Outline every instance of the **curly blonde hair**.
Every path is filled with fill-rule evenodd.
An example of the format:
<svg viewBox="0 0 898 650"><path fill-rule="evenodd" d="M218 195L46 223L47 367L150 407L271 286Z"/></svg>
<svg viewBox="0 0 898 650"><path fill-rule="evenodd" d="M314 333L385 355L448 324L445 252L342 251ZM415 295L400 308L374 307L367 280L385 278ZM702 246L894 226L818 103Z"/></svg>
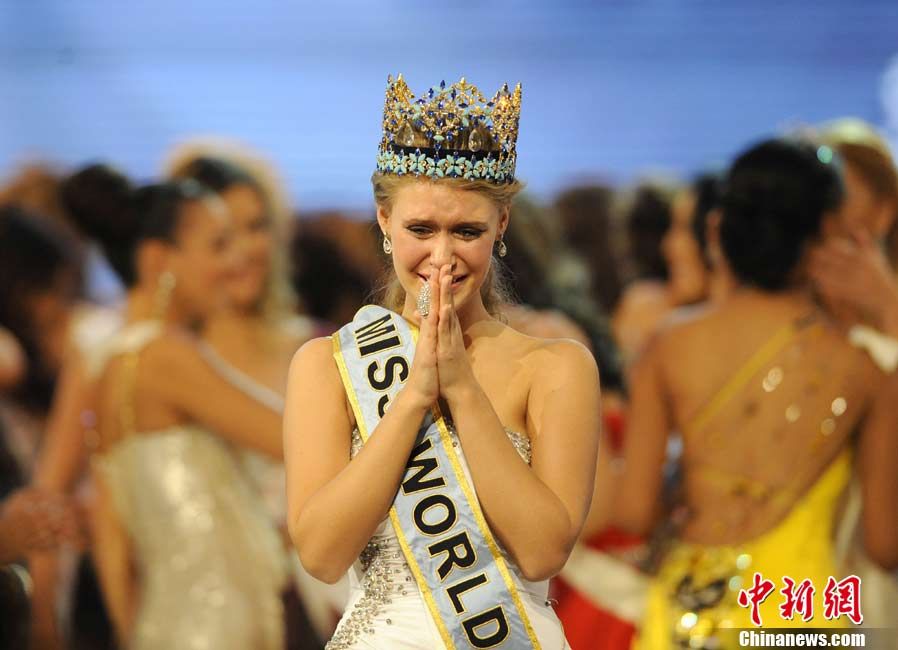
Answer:
<svg viewBox="0 0 898 650"><path fill-rule="evenodd" d="M398 191L409 183L422 182L447 185L459 190L475 192L490 200L499 208L509 208L514 198L523 188L523 183L517 180L507 184L499 185L483 180L472 180L457 178L446 178L436 179L391 175L375 172L371 179L376 205L389 214ZM480 291L484 306L491 315L500 316L502 306L511 302L511 293L498 260L494 257ZM387 264L385 275L376 294L380 305L397 312L401 311L405 303L406 294L395 273L392 264Z"/></svg>

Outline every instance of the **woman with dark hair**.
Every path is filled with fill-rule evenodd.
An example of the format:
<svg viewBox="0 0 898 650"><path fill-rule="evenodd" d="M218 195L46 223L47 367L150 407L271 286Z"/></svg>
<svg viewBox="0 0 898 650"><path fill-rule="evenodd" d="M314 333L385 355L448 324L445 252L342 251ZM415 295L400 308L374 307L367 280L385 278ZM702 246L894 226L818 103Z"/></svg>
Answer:
<svg viewBox="0 0 898 650"><path fill-rule="evenodd" d="M121 315L118 310L85 303L76 313L71 339L58 374L41 450L31 481L34 486L62 494L75 494L84 505L90 501L87 462L91 445L95 445L93 391L95 379L89 369L90 361L121 326ZM33 554L29 559L29 569L33 583L31 618L33 640L38 647L55 647L67 643L74 648L109 648L114 644L110 622L105 614L95 574L88 557L77 561L77 553L65 548L62 552ZM127 178L106 165L92 164L78 170L58 183L58 200L69 225L76 234L97 247L88 247L88 253L98 248L95 259L106 261L125 284L133 282L130 221L123 217L130 211L133 189Z"/></svg>
<svg viewBox="0 0 898 650"><path fill-rule="evenodd" d="M7 372L12 374L0 400L0 419L3 423L4 442L15 460L16 474L27 483L35 471L39 449L42 445L46 414L68 342L71 318L77 294L78 258L72 255L68 240L52 223L14 207L0 208L0 333L3 339L0 344L5 350Z"/></svg>
<svg viewBox="0 0 898 650"><path fill-rule="evenodd" d="M853 347L815 302L807 274L808 253L818 244L824 222L835 217L843 196L838 166L811 144L778 139L761 142L738 157L726 175L718 242L738 288L721 303L673 324L656 336L633 367L630 386L632 398L626 450L626 467L615 504L615 521L630 531L647 534L655 523L668 435L675 430L682 435L683 524L651 587L638 647L654 650L677 647L726 648L722 629L752 627L753 613L767 626L845 626L847 618L824 616L822 597L830 576L840 576L830 533L855 455L865 495L863 521L865 545L873 558L884 566L898 566L898 485L896 481L898 413L893 406L898 396L898 376L884 376L863 353ZM787 576L799 583L807 578L819 593L814 621L780 617L778 597L766 598L755 612L750 597L762 577L779 586Z"/></svg>
<svg viewBox="0 0 898 650"><path fill-rule="evenodd" d="M662 240L661 248L669 270L667 288L672 307L693 305L704 301L712 295L713 273L713 260L708 248L706 234L709 217L718 207L721 180L716 174L700 174L689 184L680 189L675 195L671 210L671 223Z"/></svg>
<svg viewBox="0 0 898 650"><path fill-rule="evenodd" d="M511 326L524 333L547 338L569 338L579 341L594 351L602 375L608 386L620 379L619 368L613 367L617 359L607 322L603 319L589 293L587 269L580 259L564 246L555 217L529 197L517 196L512 204L510 225L505 235L509 253L501 260L503 274L515 301L506 305L503 310ZM602 347L602 356L597 352Z"/></svg>
<svg viewBox="0 0 898 650"><path fill-rule="evenodd" d="M77 543L79 537L77 512L70 499L40 487L29 487L41 445L45 442L44 423L68 340L77 291L78 257L71 252L70 242L54 223L15 207L0 208L0 378L0 522L0 565L18 561L23 564L0 568L0 646L25 649L33 601L28 574L33 572L31 560L37 552L55 553L63 546Z"/></svg>
<svg viewBox="0 0 898 650"><path fill-rule="evenodd" d="M613 188L600 184L591 184L568 188L557 197L554 204L561 225L562 234L568 246L573 250L588 264L590 271L590 289L597 303L605 314L612 313L622 292L622 279L617 239L612 217L612 208L614 200Z"/></svg>
<svg viewBox="0 0 898 650"><path fill-rule="evenodd" d="M137 189L126 212L119 215L122 238L106 238L103 243L126 246L132 255L120 257L116 266L127 289L126 324L88 364L97 375L95 406L98 449L92 460L96 500L92 511L93 552L106 603L121 643L130 648L165 648L198 645L222 648L280 648L285 643L280 595L286 579L286 560L275 531L233 451L245 446L281 458L280 413L269 394L245 379L221 369L195 337L195 330L227 300L222 285L231 268L231 221L221 202L195 182L180 181Z"/></svg>
<svg viewBox="0 0 898 650"><path fill-rule="evenodd" d="M624 261L630 268L630 276L613 313L613 329L625 363L629 362L671 309L675 306L667 286L669 271L666 259L662 251L662 242L671 224L671 210L675 189L656 182L644 182L632 190L622 201L623 228L625 228L628 254Z"/></svg>
<svg viewBox="0 0 898 650"><path fill-rule="evenodd" d="M68 343L70 319L80 290L80 258L73 251L74 245L59 228L41 216L27 212L15 206L0 207L0 324L13 336L25 353L27 371L12 392L13 399L24 408L37 415L44 415L49 408L57 375Z"/></svg>

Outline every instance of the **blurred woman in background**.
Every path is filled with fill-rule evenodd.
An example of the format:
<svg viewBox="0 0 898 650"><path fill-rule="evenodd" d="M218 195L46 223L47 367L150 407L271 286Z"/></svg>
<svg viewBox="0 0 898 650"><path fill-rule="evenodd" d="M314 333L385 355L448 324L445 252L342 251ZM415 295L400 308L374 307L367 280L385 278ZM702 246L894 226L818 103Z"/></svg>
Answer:
<svg viewBox="0 0 898 650"><path fill-rule="evenodd" d="M895 275L896 262L895 243L898 239L898 172L886 142L867 124L859 120L845 119L824 126L819 133L821 143L843 160L846 197L838 218L829 229L826 245L814 257L811 271L815 285L830 310L848 327L859 325L869 329L861 334L859 341L870 341L868 349L878 348L869 328L898 339L898 287Z"/></svg>
<svg viewBox="0 0 898 650"><path fill-rule="evenodd" d="M612 314L622 293L622 234L613 217L614 191L610 186L597 183L572 187L562 192L554 201L554 209L558 216L560 225L560 233L569 248L577 253L588 266L591 292L596 302L605 314Z"/></svg>
<svg viewBox="0 0 898 650"><path fill-rule="evenodd" d="M193 179L218 195L229 212L233 226L234 269L223 286L227 296L226 306L204 321L202 339L210 345L209 353L223 362L222 366L236 369L269 393L271 402L282 410L290 359L301 345L320 331L314 321L297 313L295 298L290 287L286 256L287 232L289 228L287 209L276 208L283 203L271 197L270 183L264 183L249 172L252 164L229 159L227 153L203 155L189 148L172 163L172 177ZM332 633L341 590L324 585L307 575L291 550L292 565L302 597L302 604L291 595L287 613L296 647L313 647L317 644L306 613L307 606L316 620L317 635L328 636ZM272 519L282 531L286 548L290 548L286 530L286 479L282 461L274 462L255 452L243 450L243 462L263 495Z"/></svg>
<svg viewBox="0 0 898 650"><path fill-rule="evenodd" d="M33 559L38 554L54 554L62 547L79 543L81 537L77 510L69 498L39 487L28 487L36 471L40 448L46 443L45 428L59 369L69 347L78 290L78 255L73 253L70 239L52 222L14 206L0 208L0 385L0 535L3 539L2 563L23 562L20 568L3 567L1 578L3 619L0 623L0 646L23 649L29 634L29 610L33 609L31 584L34 573Z"/></svg>
<svg viewBox="0 0 898 650"><path fill-rule="evenodd" d="M99 450L92 460L97 494L94 509L94 552L104 594L121 643L132 648L210 647L225 648L281 648L285 641L280 593L286 581L286 560L274 528L233 450L245 446L281 458L280 413L256 384L221 370L192 333L225 303L224 281L231 270L231 221L223 204L194 182L183 181L139 189L131 212L119 216L130 228L130 264L121 267L128 292L126 324L95 362L100 369L96 403Z"/></svg>
<svg viewBox="0 0 898 650"><path fill-rule="evenodd" d="M670 226L664 236L661 246L668 270L667 291L672 308L699 304L711 297L712 293L720 293L711 290L716 285L712 257L719 256L719 251L710 253L707 243L707 232L709 216L716 210L720 192L720 180L716 175L708 173L699 175L689 184L684 186L677 191L672 204Z"/></svg>
<svg viewBox="0 0 898 650"><path fill-rule="evenodd" d="M629 266L628 279L613 313L613 325L615 336L626 364L634 356L670 310L673 304L666 284L669 272L662 250L662 242L671 224L671 209L675 188L659 182L643 182L626 195L621 204L623 226L626 232L627 254L622 261L624 266Z"/></svg>
<svg viewBox="0 0 898 650"><path fill-rule="evenodd" d="M96 360L107 341L122 325L124 305L105 309L93 303L81 303L73 345L69 345L57 380L40 455L32 480L36 486L62 494L73 494L86 510L91 500L90 483L87 479L87 461L90 451L96 447L94 390L96 378ZM108 648L114 644L111 623L106 615L93 566L87 557L78 562L78 551L67 549L60 553L44 553L28 558L33 584L32 615L32 636L37 647ZM69 228L78 236L95 268L102 266L107 274L118 273L121 278L128 275L131 264L129 220L122 217L130 213L133 189L128 179L111 167L92 163L61 179L57 189L59 206Z"/></svg>
<svg viewBox="0 0 898 650"><path fill-rule="evenodd" d="M846 196L837 219L829 229L825 243L816 250L811 260L811 276L816 290L829 311L847 329L850 342L868 353L884 372L891 373L898 369L898 278L895 273L898 205L898 171L887 142L872 126L858 119L845 118L824 125L817 134L825 155L837 154L843 162ZM838 530L839 550L848 569L862 578L865 592L865 627L887 627L898 618L898 581L893 573L883 571L867 557L862 538L861 514L862 508L861 477L855 476Z"/></svg>
<svg viewBox="0 0 898 650"><path fill-rule="evenodd" d="M629 531L647 533L655 523L667 438L672 430L682 433L685 521L652 586L638 647L654 650L677 647L720 648L720 629L751 626L751 608L739 604L741 589L750 589L755 572L779 584L785 576L810 579L821 596L830 576L839 576L831 533L839 501L850 478L853 453L864 484L863 536L870 555L883 566L898 566L898 486L896 482L898 413L892 407L898 395L898 377L883 375L864 354L854 348L814 300L807 277L808 251L818 243L825 222L837 217L843 190L836 165L819 157L815 146L788 140L766 140L738 157L728 173L721 203L720 246L739 287L721 303L669 326L648 345L631 374L632 405L626 445L626 467L615 502L614 519ZM760 607L761 620L776 627L804 625L800 617L781 619L778 598L768 598ZM809 626L845 626L846 619L827 620L820 611Z"/></svg>

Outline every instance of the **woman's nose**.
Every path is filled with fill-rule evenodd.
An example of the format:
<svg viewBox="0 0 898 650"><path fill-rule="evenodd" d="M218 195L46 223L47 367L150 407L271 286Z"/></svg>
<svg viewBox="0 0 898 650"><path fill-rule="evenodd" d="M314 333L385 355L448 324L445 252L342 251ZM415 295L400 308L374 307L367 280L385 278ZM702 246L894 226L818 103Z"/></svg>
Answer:
<svg viewBox="0 0 898 650"><path fill-rule="evenodd" d="M434 247L431 252L431 267L436 270L449 263L453 269L455 265L455 258L451 238L447 236L440 236L435 243Z"/></svg>

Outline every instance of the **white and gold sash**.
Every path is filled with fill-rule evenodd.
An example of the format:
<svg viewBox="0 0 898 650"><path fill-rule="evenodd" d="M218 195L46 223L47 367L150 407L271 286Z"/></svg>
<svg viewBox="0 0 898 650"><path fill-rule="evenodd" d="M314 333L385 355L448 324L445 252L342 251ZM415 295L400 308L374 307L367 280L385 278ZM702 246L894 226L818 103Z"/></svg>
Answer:
<svg viewBox="0 0 898 650"><path fill-rule="evenodd" d="M405 557L447 649L473 648L537 649L541 648L526 612L513 577L486 522L472 485L468 482L445 421L438 405L434 405L423 421L389 515ZM333 335L334 353L362 440L366 442L409 375L418 333L399 315L382 307L368 305L359 310L352 321Z"/></svg>

